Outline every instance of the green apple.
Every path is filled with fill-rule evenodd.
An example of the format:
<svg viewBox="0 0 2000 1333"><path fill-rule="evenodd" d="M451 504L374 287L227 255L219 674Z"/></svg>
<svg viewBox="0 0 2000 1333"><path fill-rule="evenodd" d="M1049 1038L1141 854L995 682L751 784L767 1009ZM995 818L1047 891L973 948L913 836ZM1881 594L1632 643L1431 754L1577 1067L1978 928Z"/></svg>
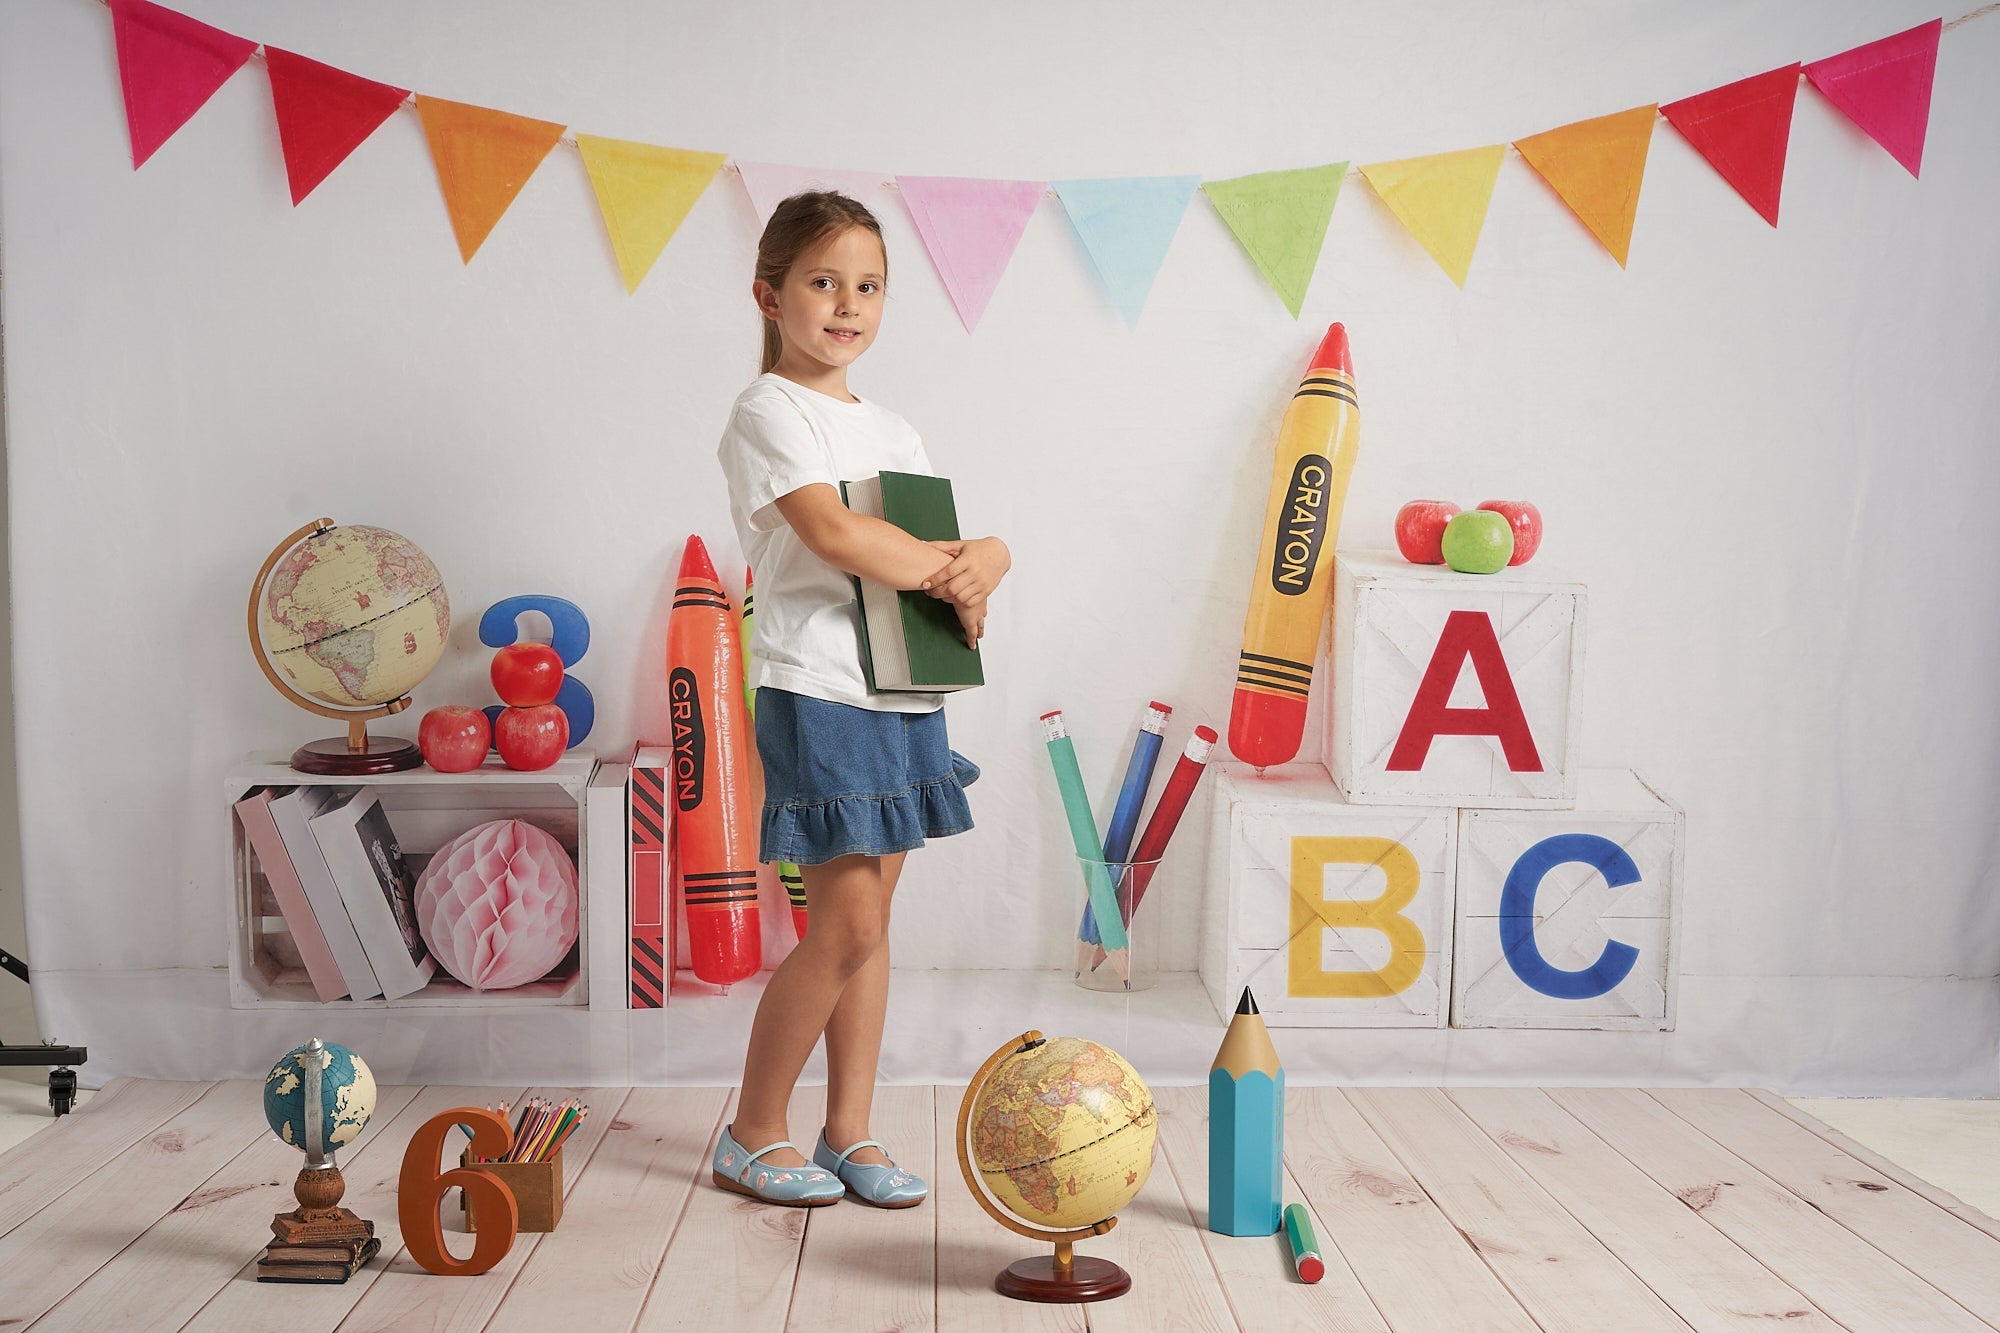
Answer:
<svg viewBox="0 0 2000 1333"><path fill-rule="evenodd" d="M1513 553L1514 539L1512 526L1506 515L1490 510L1474 510L1454 515L1446 525L1441 545L1445 564L1452 570L1465 573L1490 574L1506 568Z"/></svg>

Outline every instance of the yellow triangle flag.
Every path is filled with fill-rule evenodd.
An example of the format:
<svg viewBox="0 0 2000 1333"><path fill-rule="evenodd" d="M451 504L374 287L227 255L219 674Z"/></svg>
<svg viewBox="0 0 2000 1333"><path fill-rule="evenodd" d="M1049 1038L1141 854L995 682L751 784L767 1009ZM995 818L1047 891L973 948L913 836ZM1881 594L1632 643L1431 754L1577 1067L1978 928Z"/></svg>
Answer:
<svg viewBox="0 0 2000 1333"><path fill-rule="evenodd" d="M1514 145L1623 268L1625 266L1651 137L1658 111L1657 105L1646 106L1578 122L1516 141Z"/></svg>
<svg viewBox="0 0 2000 1333"><path fill-rule="evenodd" d="M1363 166L1359 169L1374 190L1459 287L1463 287L1507 146L1503 144Z"/></svg>
<svg viewBox="0 0 2000 1333"><path fill-rule="evenodd" d="M575 137L601 210L628 294L634 292L724 161L726 154L698 152L579 134Z"/></svg>
<svg viewBox="0 0 2000 1333"><path fill-rule="evenodd" d="M496 110L419 95L415 100L444 193L446 205L463 260L468 264L527 181L558 142L565 127Z"/></svg>

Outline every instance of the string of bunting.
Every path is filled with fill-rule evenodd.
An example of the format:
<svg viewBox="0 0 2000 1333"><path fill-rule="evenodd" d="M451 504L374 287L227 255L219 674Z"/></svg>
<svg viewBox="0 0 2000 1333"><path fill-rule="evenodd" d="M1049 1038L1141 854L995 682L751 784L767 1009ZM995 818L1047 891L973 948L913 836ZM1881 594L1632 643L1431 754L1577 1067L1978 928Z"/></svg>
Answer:
<svg viewBox="0 0 2000 1333"><path fill-rule="evenodd" d="M804 188L834 188L861 197L894 184L968 333L975 329L1040 199L1054 192L1117 308L1134 328L1190 201L1198 188L1295 319L1299 316L1334 207L1352 167L1456 285L1466 281L1508 143L1357 166L1344 162L1214 180L1185 176L1029 181L885 174L743 161L732 164L761 222L781 198ZM110 9L134 167L141 167L257 52L264 56L293 205L298 206L394 112L413 102L427 139L460 255L469 263L535 171L559 143L573 144L583 159L627 293L634 293L729 155L569 133L564 125L408 91L231 34L147 0L102 0ZM1776 227L1795 99L1801 75L1912 175L1920 174L1941 32L2000 9L1994 2L1950 22L1937 19L1813 62L1796 62L1668 103L1649 103L1516 139L1511 144L1620 266L1626 264L1653 128L1662 116L1763 219Z"/></svg>

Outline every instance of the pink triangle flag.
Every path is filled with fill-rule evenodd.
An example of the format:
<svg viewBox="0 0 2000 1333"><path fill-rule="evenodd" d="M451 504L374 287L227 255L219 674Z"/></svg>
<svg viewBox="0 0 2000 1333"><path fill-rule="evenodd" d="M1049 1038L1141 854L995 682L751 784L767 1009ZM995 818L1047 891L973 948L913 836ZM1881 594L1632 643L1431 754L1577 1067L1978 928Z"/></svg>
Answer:
<svg viewBox="0 0 2000 1333"><path fill-rule="evenodd" d="M1770 225L1777 226L1782 182L1800 66L1796 63L1660 106L1661 113Z"/></svg>
<svg viewBox="0 0 2000 1333"><path fill-rule="evenodd" d="M409 97L407 90L370 80L281 49L266 46L266 61L292 201L296 206L388 118Z"/></svg>
<svg viewBox="0 0 2000 1333"><path fill-rule="evenodd" d="M1905 31L1805 65L1803 71L1820 92L1905 167L1914 178L1919 175L1926 134L1942 19L1936 19Z"/></svg>
<svg viewBox="0 0 2000 1333"><path fill-rule="evenodd" d="M165 141L175 133L251 55L259 45L144 0L109 0L134 167L141 167Z"/></svg>
<svg viewBox="0 0 2000 1333"><path fill-rule="evenodd" d="M973 332L1027 224L1046 190L1045 182L942 177L897 176L896 181L925 246L968 332Z"/></svg>
<svg viewBox="0 0 2000 1333"><path fill-rule="evenodd" d="M734 164L760 224L766 223L777 204L785 198L808 191L827 190L844 194L865 204L890 179L886 173L738 161Z"/></svg>

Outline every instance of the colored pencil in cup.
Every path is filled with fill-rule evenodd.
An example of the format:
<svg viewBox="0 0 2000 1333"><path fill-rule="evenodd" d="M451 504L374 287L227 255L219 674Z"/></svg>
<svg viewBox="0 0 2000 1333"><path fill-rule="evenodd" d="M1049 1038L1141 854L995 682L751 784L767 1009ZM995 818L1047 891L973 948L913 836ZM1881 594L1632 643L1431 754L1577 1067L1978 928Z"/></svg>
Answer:
<svg viewBox="0 0 2000 1333"><path fill-rule="evenodd" d="M1121 788L1103 839L1103 858L1111 867L1117 887L1122 920L1129 922L1129 907L1125 896L1128 884L1124 868L1162 744L1162 733L1172 710L1170 705L1151 700L1136 735ZM1102 944L1091 906L1087 901L1078 937L1095 946Z"/></svg>
<svg viewBox="0 0 2000 1333"><path fill-rule="evenodd" d="M1198 725L1178 760L1133 852L1124 900L1125 920L1128 925L1142 900L1205 768L1218 736L1212 728ZM1104 961L1105 953L1100 947L1095 953L1092 970Z"/></svg>
<svg viewBox="0 0 2000 1333"><path fill-rule="evenodd" d="M1046 740L1076 854L1082 866L1089 898L1094 909L1103 947L1122 983L1130 987L1129 945L1096 826L1089 808L1072 741L1068 736L1060 709L1041 715ZM1091 947L1079 939L1078 976L1088 958Z"/></svg>

